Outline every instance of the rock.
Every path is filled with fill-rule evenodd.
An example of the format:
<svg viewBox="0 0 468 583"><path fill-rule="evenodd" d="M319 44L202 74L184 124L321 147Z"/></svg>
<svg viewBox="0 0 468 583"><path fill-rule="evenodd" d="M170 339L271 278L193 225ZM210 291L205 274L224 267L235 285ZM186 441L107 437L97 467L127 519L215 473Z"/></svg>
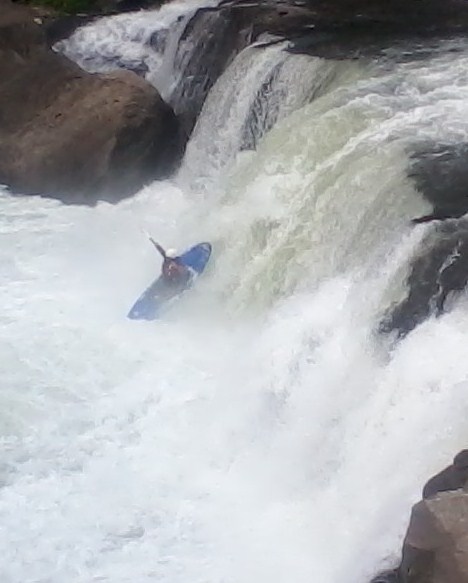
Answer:
<svg viewBox="0 0 468 583"><path fill-rule="evenodd" d="M403 544L402 559L398 568L384 572L374 577L370 583L468 583L468 493L464 488L468 482L468 450L462 450L455 457L452 465L443 470L427 482L423 490L423 500L413 506L410 521Z"/></svg>
<svg viewBox="0 0 468 583"><path fill-rule="evenodd" d="M381 331L387 332L397 330L399 336L403 336L432 314L438 316L447 308L446 299L454 292L459 292L465 288L468 282L468 219L462 216L468 212L468 144L430 144L426 143L417 147L416 151L411 154L408 175L414 182L417 189L432 206L434 210L425 216L413 218L412 222L416 224L437 221L422 242L419 254L413 259L407 282L408 294L398 305L391 308L380 327Z"/></svg>
<svg viewBox="0 0 468 583"><path fill-rule="evenodd" d="M380 331L386 333L396 331L399 337L404 336L431 315L439 316L448 309L449 304L447 300L465 288L468 282L468 219L452 219L448 221L435 224L433 228L421 242L419 254L413 259L409 274L406 282L408 291L406 297L396 305L389 309L380 326Z"/></svg>
<svg viewBox="0 0 468 583"><path fill-rule="evenodd" d="M105 75L93 75L86 73L62 56L47 54L31 61L11 82L0 85L0 181L24 194L45 194L73 202L87 201L93 202L97 199L116 200L134 193L145 183L167 175L173 167L177 151L177 121L172 111L161 99L155 90L133 73L122 71Z"/></svg>
<svg viewBox="0 0 468 583"><path fill-rule="evenodd" d="M436 495L441 492L455 490L462 488L468 483L468 450L462 450L454 458L453 463L428 481L424 487L423 492L423 498L425 499Z"/></svg>
<svg viewBox="0 0 468 583"><path fill-rule="evenodd" d="M175 167L181 152L178 121L170 107L165 104L153 87L133 73L124 71L108 74L89 74L67 59L47 49L40 30L37 37L28 33L26 45L12 33L10 45L4 41L0 57L0 71L9 70L9 75L0 77L0 181L19 193L52 196L68 202L82 202L93 203L100 199L115 201L132 194L156 178L167 176ZM29 31L29 13L22 12L26 21L14 26L23 26ZM4 20L0 19L0 30Z"/></svg>
<svg viewBox="0 0 468 583"><path fill-rule="evenodd" d="M248 8L264 17L256 19L268 32L282 32L297 29L299 25L308 26L312 25L322 30L342 29L362 26L397 31L407 30L411 32L426 31L455 31L466 30L468 25L468 8L465 2L458 0L426 0L422 3L414 3L403 0L393 0L389 2L382 0L371 2L367 0L303 0L299 2L292 0L281 2L257 0L225 0L220 3L220 7L244 9Z"/></svg>
<svg viewBox="0 0 468 583"><path fill-rule="evenodd" d="M61 40L68 38L78 28L90 23L100 17L100 14L88 13L83 14L71 15L57 15L45 22L44 28L48 45L52 47L55 44Z"/></svg>
<svg viewBox="0 0 468 583"><path fill-rule="evenodd" d="M468 211L468 193L466 186L468 179L468 143L458 144L423 144L412 154L408 175L414 182L418 190L427 201L431 203L434 209L434 218L460 217Z"/></svg>
<svg viewBox="0 0 468 583"><path fill-rule="evenodd" d="M243 11L245 16L253 25L254 39L263 33L275 34L291 41L291 50L325 58L340 59L379 54L388 47L418 37L426 41L431 38L456 34L468 31L468 5L461 0L426 0L422 2L408 2L404 0L394 0L390 2L382 0L303 0L299 1L289 0L281 2L258 0L226 0L220 3L220 9L228 8Z"/></svg>
<svg viewBox="0 0 468 583"><path fill-rule="evenodd" d="M14 58L18 61L30 57L37 50L43 47L44 41L44 35L41 26L35 21L36 17L35 13L22 6L13 4L8 0L0 0L0 66L6 67L8 58ZM0 71L6 70L3 67Z"/></svg>
<svg viewBox="0 0 468 583"><path fill-rule="evenodd" d="M410 522L403 546L402 561L399 571L402 583L468 583L468 493L462 490L440 493L434 497L420 502L413 507Z"/></svg>

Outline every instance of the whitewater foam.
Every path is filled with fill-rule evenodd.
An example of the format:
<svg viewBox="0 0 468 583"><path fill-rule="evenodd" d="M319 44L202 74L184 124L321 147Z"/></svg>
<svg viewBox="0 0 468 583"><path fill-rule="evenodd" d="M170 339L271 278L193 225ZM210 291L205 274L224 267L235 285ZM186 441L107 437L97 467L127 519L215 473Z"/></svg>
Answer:
<svg viewBox="0 0 468 583"><path fill-rule="evenodd" d="M362 583L379 569L395 561L412 502L418 499L424 481L466 444L467 386L466 336L468 329L466 302L459 301L449 315L427 321L396 346L379 337L374 330L392 289L423 237L425 227L411 228L407 220L426 206L405 177L406 149L415 138L458 139L466 133L466 56L441 55L430 61L361 70L352 83L332 87L318 99L279 122L253 152L234 159L221 189L201 196L170 182L156 182L130 201L91 208L64 206L57 202L0 194L0 296L2 303L0 427L3 450L0 469L0 575L5 583L32 581L63 583L169 581L271 583ZM132 302L157 273L160 263L143 231L178 249L201 240L212 240L215 249L209 271L171 314L155 323L129 321L124 317Z"/></svg>

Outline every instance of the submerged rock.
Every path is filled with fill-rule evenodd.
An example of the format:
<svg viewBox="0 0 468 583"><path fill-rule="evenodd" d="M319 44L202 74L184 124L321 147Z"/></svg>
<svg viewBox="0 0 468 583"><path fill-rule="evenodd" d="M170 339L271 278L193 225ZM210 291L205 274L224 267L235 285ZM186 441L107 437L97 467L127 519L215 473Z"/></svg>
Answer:
<svg viewBox="0 0 468 583"><path fill-rule="evenodd" d="M12 30L10 43L4 37L0 47L0 71L8 70L9 75L2 75L0 83L0 183L8 184L15 192L52 196L68 202L94 202L99 199L114 201L134 193L146 183L169 174L173 169L180 154L179 127L175 115L153 87L133 73L124 71L107 74L89 74L63 56L55 54L46 47L42 34L26 10L16 16L22 23ZM28 45L16 35L18 31L28 30ZM0 6L10 6L6 0L0 0ZM0 31L5 20L0 16Z"/></svg>

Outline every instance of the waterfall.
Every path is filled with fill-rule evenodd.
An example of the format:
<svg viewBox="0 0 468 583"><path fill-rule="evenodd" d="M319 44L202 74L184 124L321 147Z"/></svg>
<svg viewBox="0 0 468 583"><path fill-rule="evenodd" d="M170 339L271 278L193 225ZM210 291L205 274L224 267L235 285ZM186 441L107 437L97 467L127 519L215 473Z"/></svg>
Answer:
<svg viewBox="0 0 468 583"><path fill-rule="evenodd" d="M0 190L0 322L1 403L0 518L1 580L6 583L41 581L52 583L126 582L217 583L363 583L380 569L395 564L412 503L419 498L423 482L467 444L468 372L465 350L468 321L465 299L459 298L445 316L425 320L396 345L377 331L383 312L406 292L406 278L432 226L410 224L410 219L430 211L408 174L411 153L426 142L462 143L468 134L468 44L461 41L455 54L448 43L422 58L337 62L289 54L283 46L251 46L240 51L211 89L200 113L179 175L147 186L135 197L115 205L101 203L94 208L66 206L52 200L14 196ZM133 63L146 62L149 77L168 56L176 63L174 44L194 5L174 3L155 11L104 19L78 32L60 48L94 71L107 67L105 53ZM127 308L159 272L160 262L143 234L146 230L166 246L186 247L201 240L212 241L214 252L206 273L164 318L152 323L126 320ZM173 65L157 86L173 92Z"/></svg>
<svg viewBox="0 0 468 583"><path fill-rule="evenodd" d="M265 47L260 43L245 48L218 81L209 95L188 146L180 178L193 188L213 188L213 183L223 170L232 163L241 150L255 147L264 134L278 121L339 83L344 83L357 74L356 67L339 65L303 55L289 55L284 44Z"/></svg>
<svg viewBox="0 0 468 583"><path fill-rule="evenodd" d="M130 69L142 75L157 88L163 99L169 103L182 120L185 130L190 133L207 93L231 58L249 39L249 30L240 30L242 24L229 17L231 13L209 11L217 4L216 0L184 1L165 3L160 9L107 17L78 29L70 38L56 44L55 49L63 53L89 72L106 72L116 68Z"/></svg>

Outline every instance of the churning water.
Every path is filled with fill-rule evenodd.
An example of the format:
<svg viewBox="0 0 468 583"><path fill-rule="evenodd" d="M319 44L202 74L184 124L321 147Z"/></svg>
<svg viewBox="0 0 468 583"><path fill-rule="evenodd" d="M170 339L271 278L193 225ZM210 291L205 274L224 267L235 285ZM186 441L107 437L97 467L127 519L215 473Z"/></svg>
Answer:
<svg viewBox="0 0 468 583"><path fill-rule="evenodd" d="M412 62L329 63L299 56L307 84L312 70L318 80L313 99L293 98L299 83L262 93L267 77L272 88L280 75L266 75L286 59L277 46L238 56L212 91L232 92L244 62L262 73L252 78L224 119L207 99L178 178L150 185L132 199L114 206L104 203L92 208L65 206L55 201L0 194L1 388L0 427L2 446L0 473L0 580L5 583L141 583L159 581L174 583L361 583L396 559L412 502L418 499L424 480L466 445L468 404L467 307L462 298L445 317L427 321L396 346L375 333L381 312L401 294L407 266L428 227L411 228L408 219L428 209L406 177L408 147L425 140L464 141L468 133L468 49L454 55L443 48L429 59ZM166 245L184 247L202 240L211 240L215 251L207 273L166 317L153 323L126 320L127 309L159 270L159 261L144 235L146 230ZM278 123L265 135L258 133L258 150L240 152L247 127L254 128L273 95Z"/></svg>

